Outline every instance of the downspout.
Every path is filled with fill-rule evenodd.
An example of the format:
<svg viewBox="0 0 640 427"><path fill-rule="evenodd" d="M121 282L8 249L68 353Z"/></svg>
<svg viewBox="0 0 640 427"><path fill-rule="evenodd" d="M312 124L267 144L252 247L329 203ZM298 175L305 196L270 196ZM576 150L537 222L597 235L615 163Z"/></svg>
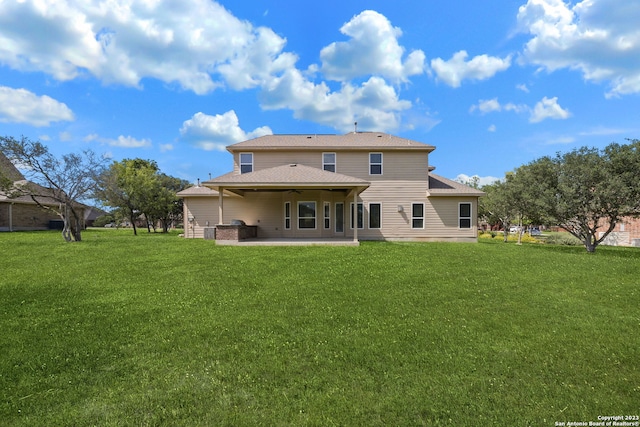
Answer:
<svg viewBox="0 0 640 427"><path fill-rule="evenodd" d="M223 217L223 188L221 187L218 188L219 196L219 218L218 223L220 224L224 224Z"/></svg>

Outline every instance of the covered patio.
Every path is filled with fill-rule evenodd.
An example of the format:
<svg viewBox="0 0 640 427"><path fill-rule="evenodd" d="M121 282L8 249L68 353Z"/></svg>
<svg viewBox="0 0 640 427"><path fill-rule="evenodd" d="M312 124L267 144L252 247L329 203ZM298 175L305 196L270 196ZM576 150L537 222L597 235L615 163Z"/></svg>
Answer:
<svg viewBox="0 0 640 427"><path fill-rule="evenodd" d="M218 192L218 212L219 224L227 229L232 219L225 214L225 203L232 203L231 199L223 195L246 199L259 193L284 194L310 192L317 194L325 192L338 196L346 202L352 201L354 206L357 206L359 194L370 186L369 182L358 178L298 164L290 164L242 174L230 173L202 183L204 185ZM345 236L324 236L321 227L317 227L317 209L313 218L314 228L301 226L304 217L299 216L299 211L293 210L287 223L283 212L270 213L271 217L282 218L285 224L279 235L261 236L259 230L255 238L224 240L215 239L220 244L289 245L297 244L312 245L358 243L358 228L354 226L352 239ZM321 202L317 195L312 203ZM295 234L296 230L300 235L292 237L286 234ZM269 224L277 230L277 225ZM283 209L279 203L277 209Z"/></svg>

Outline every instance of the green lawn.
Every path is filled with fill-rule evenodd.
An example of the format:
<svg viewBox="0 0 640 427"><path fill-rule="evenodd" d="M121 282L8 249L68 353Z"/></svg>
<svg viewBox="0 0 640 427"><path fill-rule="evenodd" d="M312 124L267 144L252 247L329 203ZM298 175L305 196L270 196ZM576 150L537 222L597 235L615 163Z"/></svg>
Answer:
<svg viewBox="0 0 640 427"><path fill-rule="evenodd" d="M85 231L82 243L66 244L57 233L0 233L0 424L9 426L166 425L201 426L287 425L298 426L454 425L459 426L555 426L555 422L598 421L598 416L640 415L640 249L600 247L592 256L581 247L506 244L488 239L476 244L410 244L366 242L359 247L216 247L211 241L182 239L177 236L105 229Z"/></svg>

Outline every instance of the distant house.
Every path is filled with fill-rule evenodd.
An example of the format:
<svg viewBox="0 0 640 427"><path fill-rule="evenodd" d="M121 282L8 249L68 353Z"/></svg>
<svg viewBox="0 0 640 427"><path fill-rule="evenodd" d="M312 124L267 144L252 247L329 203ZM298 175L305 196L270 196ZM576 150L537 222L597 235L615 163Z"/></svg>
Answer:
<svg viewBox="0 0 640 427"><path fill-rule="evenodd" d="M640 247L640 218L625 217L617 224L613 230L605 239L602 243L603 245L620 246L633 246ZM598 237L602 236L603 232L602 231Z"/></svg>
<svg viewBox="0 0 640 427"><path fill-rule="evenodd" d="M0 231L42 230L62 228L63 224L61 218L55 213L41 207L29 196L23 195L13 198L11 193L3 192L0 188ZM13 183L13 185L23 185L27 184L36 187L41 190L41 194L46 194L47 189L28 182L15 166L0 151L0 180L3 177ZM47 197L37 197L39 203L45 206L57 207L59 203L52 199Z"/></svg>
<svg viewBox="0 0 640 427"><path fill-rule="evenodd" d="M418 241L477 241L477 216L478 198L485 194L480 191L434 174L428 158L435 146L378 132L355 132L344 135L269 135L231 145L226 148L233 156L233 171L177 193L184 199L185 238L211 237L215 226L216 240L237 239L238 234L229 236L227 231L231 222L242 222L252 227L257 238L330 239Z"/></svg>

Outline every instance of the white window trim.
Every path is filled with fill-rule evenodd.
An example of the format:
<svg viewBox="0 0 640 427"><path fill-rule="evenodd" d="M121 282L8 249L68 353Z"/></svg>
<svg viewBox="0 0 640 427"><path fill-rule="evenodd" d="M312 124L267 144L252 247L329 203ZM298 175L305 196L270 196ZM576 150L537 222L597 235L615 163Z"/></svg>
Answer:
<svg viewBox="0 0 640 427"><path fill-rule="evenodd" d="M318 205L316 201L298 201L297 204L298 209L297 210L297 226L298 230L317 230L317 216L318 218L317 205ZM300 205L306 203L313 203L314 205L314 210L315 216L313 217L314 223L314 227L312 228L306 228L308 227L302 228L300 226L300 220L303 219L310 219L311 217L300 217Z"/></svg>
<svg viewBox="0 0 640 427"><path fill-rule="evenodd" d="M378 230L382 229L383 220L382 203L380 202L369 202L368 205L369 209L368 210L369 215L368 216L368 228L371 229ZM370 208L372 204L375 205L379 205L380 211L379 209L380 218L379 216L379 221L380 227L376 227L376 228L371 227L371 208Z"/></svg>
<svg viewBox="0 0 640 427"><path fill-rule="evenodd" d="M383 175L383 157L384 157L382 152L370 152L369 155L369 175L375 176L382 175ZM372 163L371 158L372 153L373 154L379 154L380 156L380 163ZM374 165L379 165L380 167L380 174L372 174L371 171L371 167Z"/></svg>
<svg viewBox="0 0 640 427"><path fill-rule="evenodd" d="M458 205L458 228L462 230L467 230L473 228L473 222L472 217L473 219L472 203L470 202L459 202ZM464 204L469 205L469 216L467 217L462 217L460 214L461 205L463 205ZM469 227L461 227L460 224L462 219L469 219L470 223Z"/></svg>
<svg viewBox="0 0 640 427"><path fill-rule="evenodd" d="M288 201L284 203L284 229L286 230L290 230L291 228L291 202ZM288 216L287 214L287 206L289 209ZM288 227L287 224L287 219L288 221Z"/></svg>
<svg viewBox="0 0 640 427"><path fill-rule="evenodd" d="M250 165L251 167L251 172L255 171L254 170L254 157L252 152L241 152L238 159L239 163L239 170L241 174L244 173L251 173L249 172L242 172L242 166L245 165ZM251 156L251 162L249 163L244 163L242 162L242 158L243 154L247 154Z"/></svg>
<svg viewBox="0 0 640 427"><path fill-rule="evenodd" d="M329 202L323 202L323 227L326 231L331 229L331 203ZM327 226L327 222L328 220L328 224Z"/></svg>
<svg viewBox="0 0 640 427"><path fill-rule="evenodd" d="M425 219L425 203L423 202L412 202L411 205L411 228L414 229L424 229L426 220ZM422 205L422 216L420 217L414 217L414 211L413 209L414 205ZM414 220L417 219L422 219L422 227L414 227Z"/></svg>
<svg viewBox="0 0 640 427"><path fill-rule="evenodd" d="M357 208L354 212L354 203L352 202L348 205L350 206L349 217L350 224L350 229L353 230L354 228L354 222L357 226L358 220L358 213ZM362 206L362 227L358 227L359 231L365 228L364 224L365 220L364 203L362 202L357 202L359 203L357 204Z"/></svg>
<svg viewBox="0 0 640 427"><path fill-rule="evenodd" d="M323 152L322 155L322 169L326 171L325 166L326 165L333 165L334 169L333 173L337 172L337 156L335 152ZM331 154L334 156L334 160L333 163L325 163L325 155L327 154Z"/></svg>

